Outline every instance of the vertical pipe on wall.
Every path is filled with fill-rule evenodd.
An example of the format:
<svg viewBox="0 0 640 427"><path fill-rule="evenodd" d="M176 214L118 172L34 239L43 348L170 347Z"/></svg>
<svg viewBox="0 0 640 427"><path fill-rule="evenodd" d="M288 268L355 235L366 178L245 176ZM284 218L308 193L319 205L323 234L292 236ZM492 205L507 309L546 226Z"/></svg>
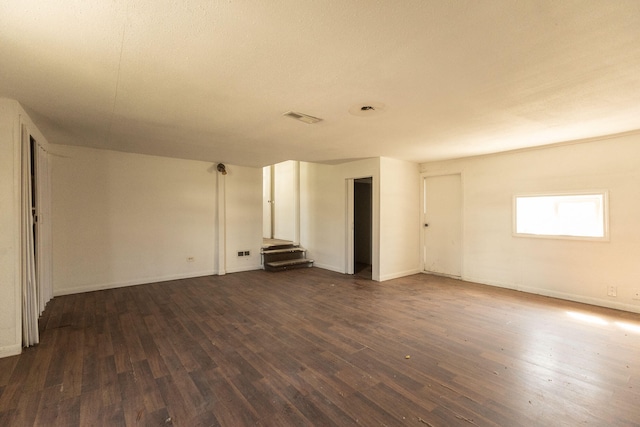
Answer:
<svg viewBox="0 0 640 427"><path fill-rule="evenodd" d="M225 176L218 172L216 175L217 194L216 207L216 247L215 270L218 275L222 275L226 274L226 219Z"/></svg>
<svg viewBox="0 0 640 427"><path fill-rule="evenodd" d="M270 165L270 194L269 198L270 208L270 238L273 239L275 238L275 199L274 201L275 195L275 165Z"/></svg>
<svg viewBox="0 0 640 427"><path fill-rule="evenodd" d="M299 245L300 243L300 164L299 160L294 162L293 179L293 204L294 234L294 244Z"/></svg>

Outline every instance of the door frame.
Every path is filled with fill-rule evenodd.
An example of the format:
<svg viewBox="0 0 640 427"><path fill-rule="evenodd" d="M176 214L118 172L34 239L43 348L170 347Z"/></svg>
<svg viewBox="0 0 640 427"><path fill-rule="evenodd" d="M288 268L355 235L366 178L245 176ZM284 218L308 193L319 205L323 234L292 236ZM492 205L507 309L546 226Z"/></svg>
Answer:
<svg viewBox="0 0 640 427"><path fill-rule="evenodd" d="M420 246L421 258L420 256L421 270L424 273L455 278L464 279L464 253L465 231L465 195L464 172L457 170L435 173L430 173L424 172L420 174L421 187L420 196ZM460 195L461 199L460 203L461 207L460 218L461 218L460 231L460 276L432 272L426 270L426 236L426 229L425 225L426 221L425 213L426 211L425 207L426 181L427 178L448 176L455 175L460 176Z"/></svg>

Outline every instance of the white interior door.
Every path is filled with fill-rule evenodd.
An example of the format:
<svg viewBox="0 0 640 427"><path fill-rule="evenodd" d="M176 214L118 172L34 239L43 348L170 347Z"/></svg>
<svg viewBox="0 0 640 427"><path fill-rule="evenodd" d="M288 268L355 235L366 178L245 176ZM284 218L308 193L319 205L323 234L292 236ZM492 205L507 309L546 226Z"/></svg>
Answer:
<svg viewBox="0 0 640 427"><path fill-rule="evenodd" d="M269 166L263 167L263 238L273 238L272 216L273 204L273 193L272 180L274 169L273 165Z"/></svg>
<svg viewBox="0 0 640 427"><path fill-rule="evenodd" d="M290 241L299 245L300 225L300 166L298 161L287 161L263 168L263 237Z"/></svg>
<svg viewBox="0 0 640 427"><path fill-rule="evenodd" d="M423 217L424 247L424 271L454 277L461 277L462 271L462 197L461 178L460 174L428 177L424 178L423 186L424 190Z"/></svg>

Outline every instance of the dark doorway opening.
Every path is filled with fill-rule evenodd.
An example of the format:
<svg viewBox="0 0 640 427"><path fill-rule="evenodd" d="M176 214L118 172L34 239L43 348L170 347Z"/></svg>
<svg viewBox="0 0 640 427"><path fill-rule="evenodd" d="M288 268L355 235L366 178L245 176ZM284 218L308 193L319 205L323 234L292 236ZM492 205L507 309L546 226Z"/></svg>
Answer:
<svg viewBox="0 0 640 427"><path fill-rule="evenodd" d="M354 179L354 274L360 277L371 279L372 277L372 178Z"/></svg>

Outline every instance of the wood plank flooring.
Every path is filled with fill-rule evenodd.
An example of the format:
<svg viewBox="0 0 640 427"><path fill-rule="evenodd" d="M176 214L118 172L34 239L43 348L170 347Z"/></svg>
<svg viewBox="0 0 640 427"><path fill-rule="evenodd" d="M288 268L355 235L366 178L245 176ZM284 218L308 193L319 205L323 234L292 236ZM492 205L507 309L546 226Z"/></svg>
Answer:
<svg viewBox="0 0 640 427"><path fill-rule="evenodd" d="M41 320L41 344L15 357L0 359L0 426L347 426L354 425L377 426L640 426L640 315L562 301L427 275L417 275L380 283L314 268L275 273L257 271L183 280L58 297L50 302Z"/></svg>

